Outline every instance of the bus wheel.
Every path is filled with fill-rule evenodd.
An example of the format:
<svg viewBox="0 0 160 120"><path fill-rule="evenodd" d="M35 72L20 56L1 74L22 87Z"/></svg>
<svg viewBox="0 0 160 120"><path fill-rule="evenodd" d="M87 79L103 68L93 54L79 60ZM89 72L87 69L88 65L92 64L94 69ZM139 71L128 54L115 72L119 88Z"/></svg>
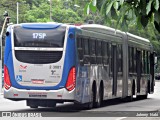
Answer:
<svg viewBox="0 0 160 120"><path fill-rule="evenodd" d="M148 97L148 92L146 95L142 95L142 99L147 99Z"/></svg>
<svg viewBox="0 0 160 120"><path fill-rule="evenodd" d="M144 95L138 95L137 98L139 100L147 99L148 95L148 94Z"/></svg>
<svg viewBox="0 0 160 120"><path fill-rule="evenodd" d="M149 83L146 88L146 94L144 95L138 95L137 98L138 100L147 99L148 97L148 93L149 89L148 91Z"/></svg>
<svg viewBox="0 0 160 120"><path fill-rule="evenodd" d="M29 106L31 108L38 108L38 102L35 102L35 100L27 100L27 106Z"/></svg>
<svg viewBox="0 0 160 120"><path fill-rule="evenodd" d="M103 104L103 84L101 84L99 88L99 92L97 100L96 107L101 107Z"/></svg>
<svg viewBox="0 0 160 120"><path fill-rule="evenodd" d="M133 101L133 96L135 93L135 85L133 81L131 92L131 95L126 97L126 98L123 99L124 102L129 102Z"/></svg>
<svg viewBox="0 0 160 120"><path fill-rule="evenodd" d="M28 107L32 108L38 108L38 106L33 106L35 105L31 106Z"/></svg>
<svg viewBox="0 0 160 120"><path fill-rule="evenodd" d="M135 93L135 82L133 82L132 87L131 91L132 89L130 99L129 101L133 101L133 96Z"/></svg>
<svg viewBox="0 0 160 120"><path fill-rule="evenodd" d="M137 98L138 100L147 99L148 97L148 93L144 94L146 95L138 95Z"/></svg>

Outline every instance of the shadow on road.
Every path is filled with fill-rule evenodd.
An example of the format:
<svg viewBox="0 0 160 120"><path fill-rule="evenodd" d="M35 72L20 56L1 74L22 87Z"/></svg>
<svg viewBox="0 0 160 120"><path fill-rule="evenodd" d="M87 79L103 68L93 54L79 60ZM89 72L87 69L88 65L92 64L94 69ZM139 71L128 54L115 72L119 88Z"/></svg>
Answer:
<svg viewBox="0 0 160 120"><path fill-rule="evenodd" d="M61 104L54 108L45 108L41 107L37 108L33 108L23 109L17 110L14 112L51 112L62 113L62 112L65 113L75 112L73 113L79 112L85 110L86 110L83 105L75 105L72 103L68 103L70 104ZM106 100L105 100L102 107L101 108L109 106L118 105L127 103L131 103L136 102L141 100L134 98L133 101L130 102L126 101L122 100L124 99L116 98L118 99ZM152 98L148 98L148 100L150 99ZM96 109L97 108L93 109L96 110Z"/></svg>

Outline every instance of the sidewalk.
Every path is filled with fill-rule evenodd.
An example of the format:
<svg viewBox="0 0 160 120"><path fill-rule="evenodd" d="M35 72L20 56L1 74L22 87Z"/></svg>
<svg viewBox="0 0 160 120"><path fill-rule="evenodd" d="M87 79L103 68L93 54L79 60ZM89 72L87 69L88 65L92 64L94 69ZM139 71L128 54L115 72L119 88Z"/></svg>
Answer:
<svg viewBox="0 0 160 120"><path fill-rule="evenodd" d="M3 93L4 92L0 93L0 99L5 99L3 97Z"/></svg>
<svg viewBox="0 0 160 120"><path fill-rule="evenodd" d="M3 96L4 91L3 87L1 93L0 91L0 96Z"/></svg>
<svg viewBox="0 0 160 120"><path fill-rule="evenodd" d="M4 89L2 87L2 92L0 94L0 102L1 102L3 98L4 101L4 95L3 97L4 93L3 89L4 91Z"/></svg>
<svg viewBox="0 0 160 120"><path fill-rule="evenodd" d="M12 102L12 101L5 98L4 97L3 93L4 92L0 93L0 105L3 104L7 104L11 102Z"/></svg>

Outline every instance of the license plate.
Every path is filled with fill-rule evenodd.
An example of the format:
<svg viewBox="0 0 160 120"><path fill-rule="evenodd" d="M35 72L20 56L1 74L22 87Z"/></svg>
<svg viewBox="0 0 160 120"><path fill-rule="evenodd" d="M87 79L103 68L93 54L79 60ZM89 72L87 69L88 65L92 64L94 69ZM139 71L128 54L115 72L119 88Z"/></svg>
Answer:
<svg viewBox="0 0 160 120"><path fill-rule="evenodd" d="M33 84L44 84L44 80L38 79L33 79L31 80Z"/></svg>

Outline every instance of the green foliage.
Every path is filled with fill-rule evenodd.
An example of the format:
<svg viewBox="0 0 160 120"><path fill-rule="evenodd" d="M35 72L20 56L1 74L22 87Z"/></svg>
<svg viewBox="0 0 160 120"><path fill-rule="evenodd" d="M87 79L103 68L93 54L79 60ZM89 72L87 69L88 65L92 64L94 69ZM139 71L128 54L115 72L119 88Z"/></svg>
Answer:
<svg viewBox="0 0 160 120"><path fill-rule="evenodd" d="M25 0L25 3L28 4L29 4L30 8L31 10L33 6L39 7L42 3L49 3L49 1L47 0Z"/></svg>
<svg viewBox="0 0 160 120"><path fill-rule="evenodd" d="M131 20L135 20L137 17L137 26L146 28L145 27L148 25L149 22L154 24L155 27L158 32L160 32L160 6L159 0L101 0L99 1L97 0L97 5L96 5L99 10L100 10L103 15L107 16L107 20L110 21L113 19L118 20L117 23L122 25L124 29L126 29ZM88 5L88 8L89 10L93 10L89 8L91 6ZM91 4L93 0L91 0L88 4ZM85 11L87 14L86 8Z"/></svg>
<svg viewBox="0 0 160 120"><path fill-rule="evenodd" d="M73 10L69 9L54 8L53 11L53 15L52 19L57 22L68 23L82 22L80 17L78 17L78 16Z"/></svg>
<svg viewBox="0 0 160 120"><path fill-rule="evenodd" d="M40 7L35 7L37 6L33 5L31 10L27 11L25 15L25 21L28 22L49 22L50 20L49 21L50 17L49 19L49 14L48 14L50 10L49 8L49 4L43 3L40 5L38 6Z"/></svg>
<svg viewBox="0 0 160 120"><path fill-rule="evenodd" d="M53 20L50 20L50 1L46 0L14 0L16 1L10 0L1 0L0 10L0 14L3 15L3 13L6 9L8 11L11 18L11 22L16 23L17 14L16 16L17 8L16 3L19 2L19 21L20 23L25 22L48 22ZM82 16L81 12L76 13L77 10L76 9L74 6L74 2L71 0L66 1L60 0L52 0L52 16L54 21L57 22L72 22L74 23L79 22L83 22ZM0 19L2 25L3 20L3 16L0 16ZM79 17L79 13L80 15L82 17ZM93 8L92 9L93 11Z"/></svg>
<svg viewBox="0 0 160 120"><path fill-rule="evenodd" d="M157 53L159 57L160 55L160 41L159 43L160 37L159 33L160 31L160 13L159 0L97 0L97 5L96 3L97 10L99 10L102 15L103 16L104 16L105 25L116 28L122 30L127 31L136 35L146 38L150 40L154 47L154 49ZM86 9L84 11L86 14Z"/></svg>
<svg viewBox="0 0 160 120"><path fill-rule="evenodd" d="M16 23L16 19L17 15L16 16L17 8L17 2L19 2L19 10L20 8L19 14L19 18L20 22L23 22L25 20L24 15L26 12L27 11L29 10L29 5L24 3L26 2L23 0L13 0L15 1L11 0L1 0L0 9L0 21L3 22L3 16L2 16L4 12L4 11L8 11L9 15L11 18L11 22Z"/></svg>

